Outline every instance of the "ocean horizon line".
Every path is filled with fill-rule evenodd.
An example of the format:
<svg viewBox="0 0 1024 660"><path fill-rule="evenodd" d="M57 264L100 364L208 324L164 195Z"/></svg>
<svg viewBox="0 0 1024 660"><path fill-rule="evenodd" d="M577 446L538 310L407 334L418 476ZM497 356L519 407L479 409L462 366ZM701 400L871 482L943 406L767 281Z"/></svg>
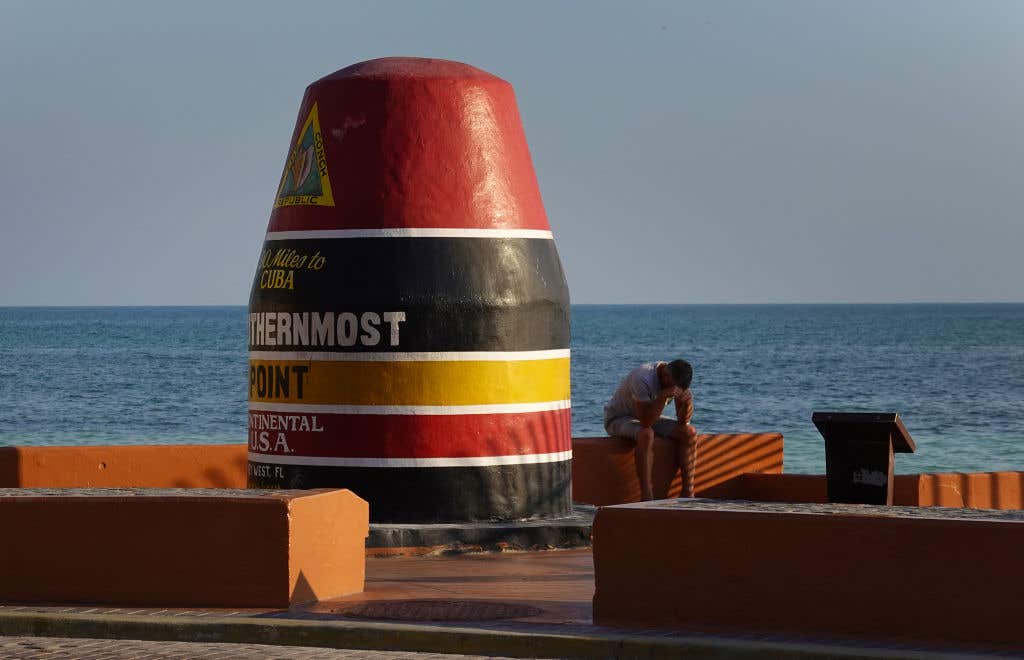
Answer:
<svg viewBox="0 0 1024 660"><path fill-rule="evenodd" d="M592 303L569 303L574 307L600 307L604 308L627 307L815 307L838 306L991 306L1011 306L1024 304L1024 300L1019 301L896 301L804 302L714 302L688 303L654 303L650 302L630 303ZM108 305L0 305L0 310L28 310L32 309L45 310L160 309L210 309L247 308L248 304L161 304L149 305L127 304L110 304Z"/></svg>

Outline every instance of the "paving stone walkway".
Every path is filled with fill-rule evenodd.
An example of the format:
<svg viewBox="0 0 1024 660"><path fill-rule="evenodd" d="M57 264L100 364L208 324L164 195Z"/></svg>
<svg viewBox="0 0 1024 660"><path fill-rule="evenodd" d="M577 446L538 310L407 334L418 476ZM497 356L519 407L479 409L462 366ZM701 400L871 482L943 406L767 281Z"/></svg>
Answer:
<svg viewBox="0 0 1024 660"><path fill-rule="evenodd" d="M530 553L503 553L426 557L368 558L365 592L286 609L180 608L0 603L0 636L0 658L191 658L445 658L486 657L489 653L522 657L759 658L763 657L822 658L965 659L966 650L923 647L910 643L784 637L779 635L731 632L726 637L692 631L609 628L594 625L590 616L595 577L590 549ZM175 642L108 641L101 639L68 639L87 636L112 640L136 637L183 640ZM979 655L997 653L1018 657L1021 649L984 648Z"/></svg>
<svg viewBox="0 0 1024 660"><path fill-rule="evenodd" d="M84 639L74 638L18 637L0 637L0 659L92 660L182 660L196 658L212 660L249 660L255 658L271 660L388 660L399 658L414 660L472 660L489 656L476 656L421 653L404 653L358 650L332 649L244 644Z"/></svg>

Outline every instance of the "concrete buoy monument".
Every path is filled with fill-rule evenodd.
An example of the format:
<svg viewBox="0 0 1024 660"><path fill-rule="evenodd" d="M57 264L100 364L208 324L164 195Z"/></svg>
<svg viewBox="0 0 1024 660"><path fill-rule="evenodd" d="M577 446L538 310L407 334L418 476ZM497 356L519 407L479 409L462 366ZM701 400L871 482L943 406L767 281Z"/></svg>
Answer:
<svg viewBox="0 0 1024 660"><path fill-rule="evenodd" d="M385 58L353 65L310 84L302 101L253 282L249 306L249 486L265 488L347 487L369 502L371 521L379 523L439 523L559 518L571 513L571 464L568 290L541 198L511 84L470 65L435 59Z"/></svg>

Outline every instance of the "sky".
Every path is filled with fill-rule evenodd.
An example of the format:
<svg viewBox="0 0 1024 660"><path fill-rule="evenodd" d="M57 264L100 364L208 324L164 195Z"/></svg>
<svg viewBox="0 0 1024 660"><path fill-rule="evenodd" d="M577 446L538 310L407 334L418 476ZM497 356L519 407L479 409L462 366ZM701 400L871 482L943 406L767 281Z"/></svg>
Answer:
<svg viewBox="0 0 1024 660"><path fill-rule="evenodd" d="M1024 3L983 1L571 2L60 2L0 0L0 305L245 305L304 87L312 81L357 61L393 55L436 57L466 62L502 77L514 85L540 186L574 303L699 303L1024 301L1024 84Z"/></svg>

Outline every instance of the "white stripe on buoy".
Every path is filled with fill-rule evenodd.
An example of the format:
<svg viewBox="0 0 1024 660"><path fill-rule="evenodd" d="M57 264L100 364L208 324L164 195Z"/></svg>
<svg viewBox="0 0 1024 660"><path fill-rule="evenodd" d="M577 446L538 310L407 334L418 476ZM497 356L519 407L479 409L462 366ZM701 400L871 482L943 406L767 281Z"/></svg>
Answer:
<svg viewBox="0 0 1024 660"><path fill-rule="evenodd" d="M266 241L283 240L364 238L510 238L553 239L553 233L549 230L516 229L408 228L381 228L379 229L344 229L322 230L285 231L267 232L265 237Z"/></svg>
<svg viewBox="0 0 1024 660"><path fill-rule="evenodd" d="M481 467L509 465L538 464L571 460L572 450L542 454L528 454L482 457L401 458L319 457L269 455L250 452L247 458L251 462L286 465L345 467L409 468L414 467Z"/></svg>
<svg viewBox="0 0 1024 660"><path fill-rule="evenodd" d="M315 352L293 351L249 351L249 360L308 361L400 362L411 361L433 362L438 361L525 361L570 358L570 349L555 349L551 350L521 351L472 351L450 352Z"/></svg>
<svg viewBox="0 0 1024 660"><path fill-rule="evenodd" d="M360 415L462 415L485 414L508 414L527 413L571 409L571 400L518 403L469 405L356 405L334 404L305 404L251 401L248 405L249 411L259 411L289 413Z"/></svg>

